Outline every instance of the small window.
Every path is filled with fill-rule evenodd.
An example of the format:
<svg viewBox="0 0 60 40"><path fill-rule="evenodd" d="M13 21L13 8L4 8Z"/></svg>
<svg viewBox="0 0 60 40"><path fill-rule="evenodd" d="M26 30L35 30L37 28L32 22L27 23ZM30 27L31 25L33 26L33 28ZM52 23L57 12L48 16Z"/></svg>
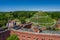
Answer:
<svg viewBox="0 0 60 40"><path fill-rule="evenodd" d="M27 37L28 40L31 40L31 37Z"/></svg>
<svg viewBox="0 0 60 40"><path fill-rule="evenodd" d="M45 40L43 37L42 40Z"/></svg>
<svg viewBox="0 0 60 40"><path fill-rule="evenodd" d="M39 38L35 39L38 40L38 39Z"/></svg>
<svg viewBox="0 0 60 40"><path fill-rule="evenodd" d="M22 36L22 40L25 40L25 36Z"/></svg>
<svg viewBox="0 0 60 40"><path fill-rule="evenodd" d="M24 40L26 39L21 39Z"/></svg>
<svg viewBox="0 0 60 40"><path fill-rule="evenodd" d="M26 36L21 36L24 37Z"/></svg>
<svg viewBox="0 0 60 40"><path fill-rule="evenodd" d="M38 38L33 38L34 40L38 40Z"/></svg>
<svg viewBox="0 0 60 40"><path fill-rule="evenodd" d="M48 39L51 40L53 39Z"/></svg>
<svg viewBox="0 0 60 40"><path fill-rule="evenodd" d="M30 38L32 37L27 37Z"/></svg>

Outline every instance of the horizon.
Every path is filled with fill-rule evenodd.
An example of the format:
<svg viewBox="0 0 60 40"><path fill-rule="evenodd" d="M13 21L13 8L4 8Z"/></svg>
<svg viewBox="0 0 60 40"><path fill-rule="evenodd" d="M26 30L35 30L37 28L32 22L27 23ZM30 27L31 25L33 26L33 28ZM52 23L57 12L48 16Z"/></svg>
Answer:
<svg viewBox="0 0 60 40"><path fill-rule="evenodd" d="M16 10L14 11L0 11L1 12L17 12L24 11L22 12L27 11L35 11L37 10ZM37 12L60 12L60 11L40 11L38 9Z"/></svg>
<svg viewBox="0 0 60 40"><path fill-rule="evenodd" d="M4 12L17 11L60 11L60 1L58 0L0 0L0 12Z"/></svg>

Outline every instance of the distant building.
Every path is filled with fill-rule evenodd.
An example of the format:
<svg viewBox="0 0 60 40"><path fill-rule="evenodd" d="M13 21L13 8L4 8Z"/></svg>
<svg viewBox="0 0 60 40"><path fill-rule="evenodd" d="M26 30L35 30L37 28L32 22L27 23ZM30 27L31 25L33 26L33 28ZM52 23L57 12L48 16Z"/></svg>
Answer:
<svg viewBox="0 0 60 40"><path fill-rule="evenodd" d="M7 24L6 23L6 27L10 28L15 26L16 25L16 21L14 20L9 20Z"/></svg>

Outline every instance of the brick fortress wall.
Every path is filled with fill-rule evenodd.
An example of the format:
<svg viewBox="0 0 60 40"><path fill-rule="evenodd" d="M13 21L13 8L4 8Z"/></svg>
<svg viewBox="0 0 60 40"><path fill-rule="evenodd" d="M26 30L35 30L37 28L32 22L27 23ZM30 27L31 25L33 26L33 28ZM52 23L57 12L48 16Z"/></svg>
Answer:
<svg viewBox="0 0 60 40"><path fill-rule="evenodd" d="M5 40L11 35L16 34L20 40L60 40L60 35L53 35L45 34L37 33L25 32L18 31L12 30L8 31L5 32L1 33L0 34L0 40Z"/></svg>
<svg viewBox="0 0 60 40"><path fill-rule="evenodd" d="M6 32L1 32L0 35L0 40L7 40L7 39L10 35L10 31L4 31Z"/></svg>
<svg viewBox="0 0 60 40"><path fill-rule="evenodd" d="M20 39L21 40L60 40L60 36L58 35L51 35L47 34L49 35L45 34L43 34L39 33L41 34L37 33L25 32L23 32L11 30L11 34L17 34Z"/></svg>

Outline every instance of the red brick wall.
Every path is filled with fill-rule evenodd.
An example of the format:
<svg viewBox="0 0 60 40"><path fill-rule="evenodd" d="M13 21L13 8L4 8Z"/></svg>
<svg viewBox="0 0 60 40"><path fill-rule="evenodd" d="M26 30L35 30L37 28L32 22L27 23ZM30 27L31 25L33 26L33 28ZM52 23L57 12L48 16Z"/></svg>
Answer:
<svg viewBox="0 0 60 40"><path fill-rule="evenodd" d="M55 35L51 35L39 34L31 33L25 32L13 31L12 29L11 34L17 34L20 39L21 40L44 40L42 39L49 40L60 40L60 36Z"/></svg>
<svg viewBox="0 0 60 40"><path fill-rule="evenodd" d="M10 34L10 31L8 31L0 33L0 40L6 40L8 36L9 38Z"/></svg>
<svg viewBox="0 0 60 40"><path fill-rule="evenodd" d="M51 35L39 34L33 33L29 32L31 33L27 32L23 32L11 30L12 31L8 31L1 33L0 34L0 40L6 40L8 36L9 38L9 36L14 34L19 35L17 36L21 39L19 40L44 40L42 39L49 40L60 40L60 36L58 35Z"/></svg>

